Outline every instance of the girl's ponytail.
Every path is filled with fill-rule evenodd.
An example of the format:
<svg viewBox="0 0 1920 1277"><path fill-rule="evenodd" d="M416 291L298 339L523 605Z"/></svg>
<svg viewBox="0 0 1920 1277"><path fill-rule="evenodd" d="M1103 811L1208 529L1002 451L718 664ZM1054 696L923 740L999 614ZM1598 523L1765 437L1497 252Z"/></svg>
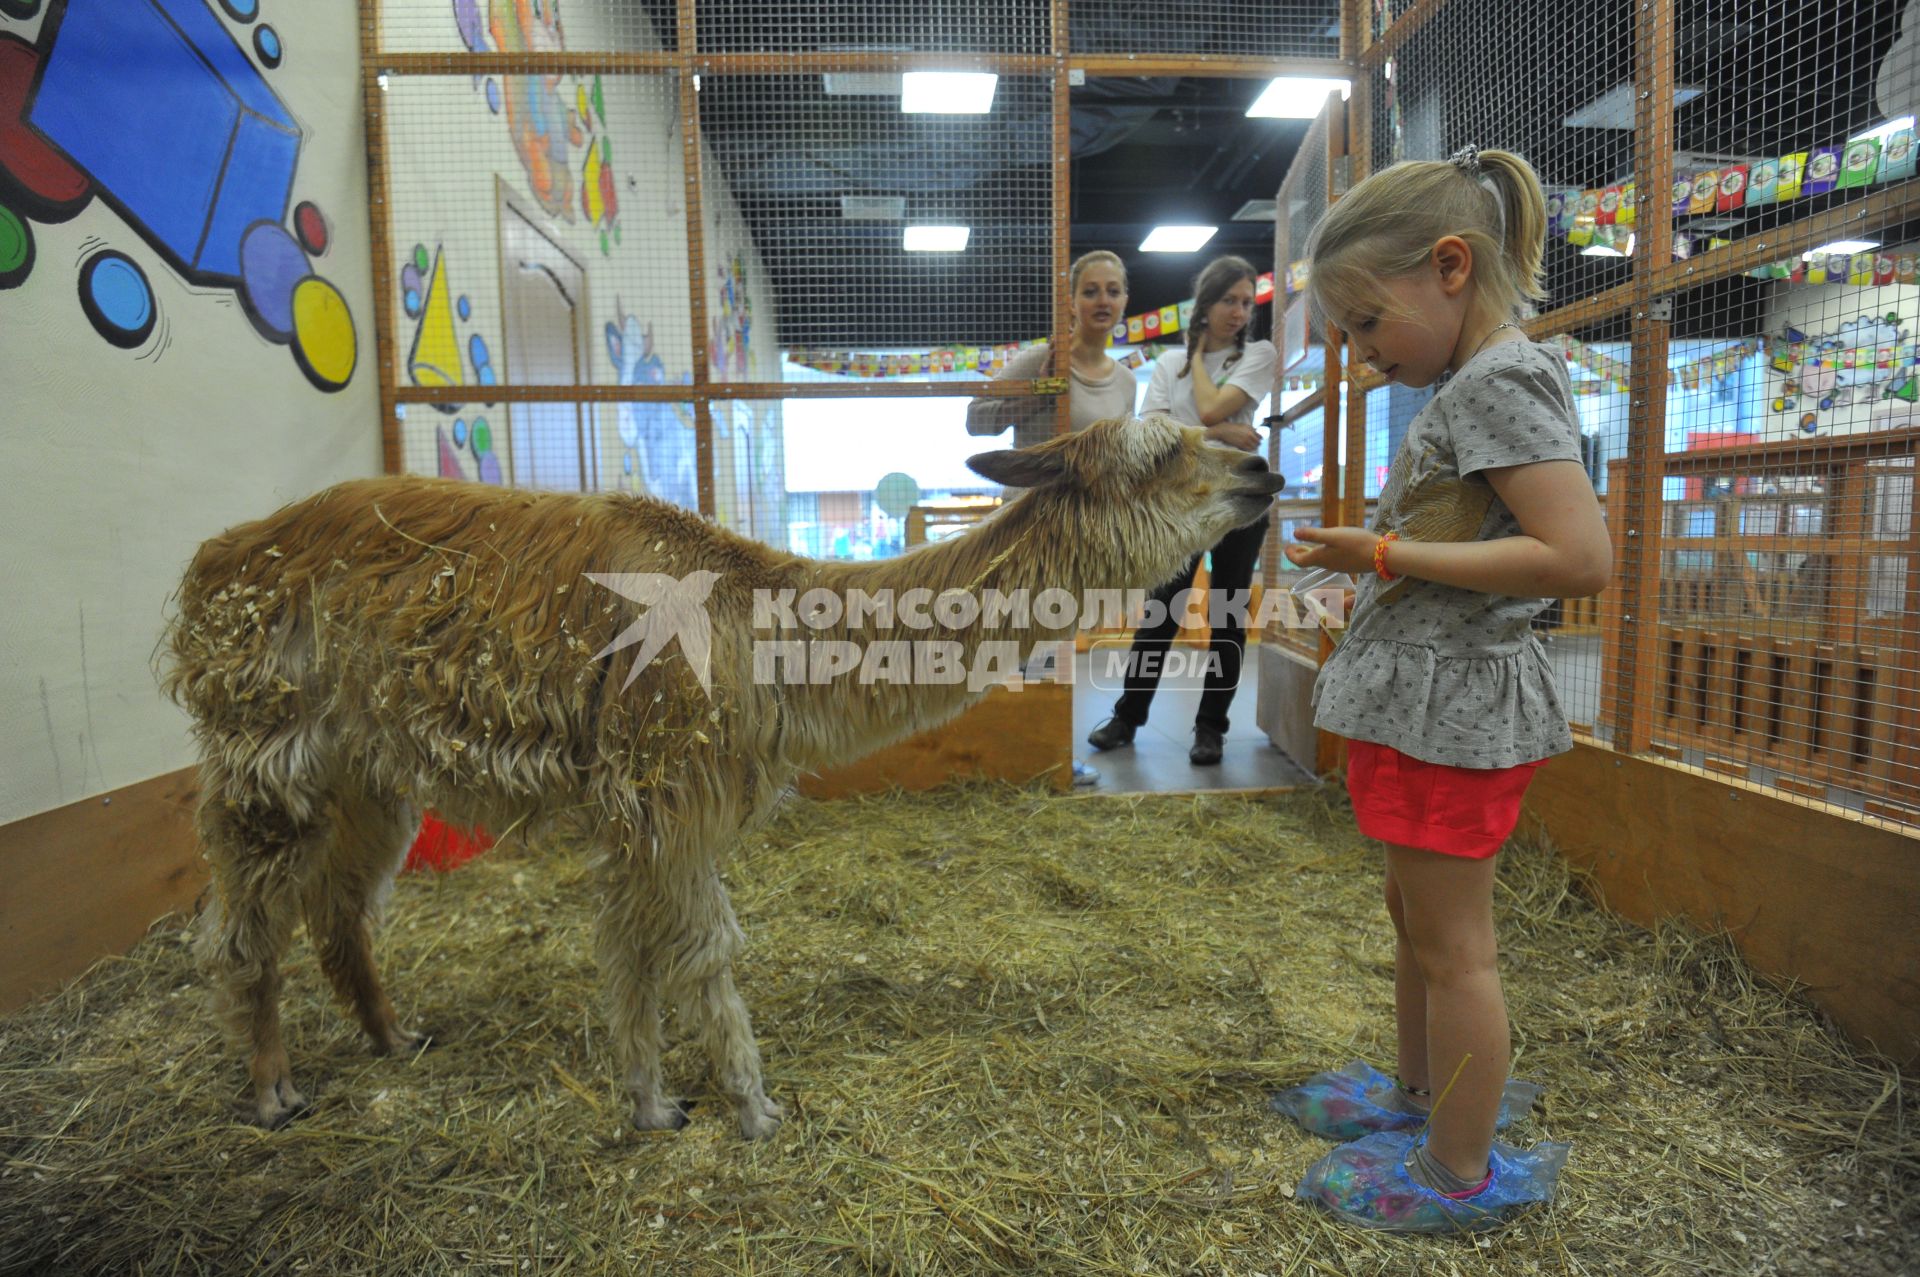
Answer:
<svg viewBox="0 0 1920 1277"><path fill-rule="evenodd" d="M1501 150L1478 151L1477 161L1501 207L1504 222L1503 249L1512 273L1512 282L1518 294L1534 302L1545 299L1542 258L1546 235L1546 209L1544 195L1533 168L1520 156Z"/></svg>

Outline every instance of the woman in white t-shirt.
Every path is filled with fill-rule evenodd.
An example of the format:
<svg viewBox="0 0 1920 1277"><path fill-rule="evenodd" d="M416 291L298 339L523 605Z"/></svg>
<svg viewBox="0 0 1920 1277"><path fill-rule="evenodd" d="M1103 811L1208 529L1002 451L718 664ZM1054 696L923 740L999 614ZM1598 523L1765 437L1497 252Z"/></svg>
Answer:
<svg viewBox="0 0 1920 1277"><path fill-rule="evenodd" d="M1097 250L1082 255L1071 265L1069 279L1073 322L1070 358L1070 429L1076 432L1107 418L1133 416L1138 385L1133 371L1107 355L1108 335L1124 314L1129 292L1125 264L1111 251ZM1054 433L1055 399L1045 396L1016 397L983 397L972 400L967 411L967 430L974 435L994 435L1014 427L1013 447L1025 447L1046 441ZM1026 349L1009 360L997 379L1028 380L1050 376L1049 347L1043 344ZM1075 758L1072 773L1077 788L1099 784L1099 772Z"/></svg>
<svg viewBox="0 0 1920 1277"><path fill-rule="evenodd" d="M1112 252L1098 250L1082 255L1070 267L1070 289L1073 321L1070 360L1070 425L1075 432L1099 420L1134 415L1138 383L1132 370L1107 355L1108 334L1124 313L1129 291L1124 263ZM972 400L967 411L967 431L974 435L996 435L1014 426L1013 447L1025 447L1045 441L1054 432L1054 399L1044 396L984 397ZM1030 380L1050 376L1050 348L1045 343L1028 348L1012 358L994 380Z"/></svg>
<svg viewBox="0 0 1920 1277"><path fill-rule="evenodd" d="M1249 261L1227 255L1210 262L1197 279L1186 350L1162 354L1157 360L1141 412L1162 412L1188 425L1203 428L1214 442L1250 451L1258 450L1262 439L1251 423L1258 403L1271 389L1277 355L1270 340L1250 340L1257 274ZM1266 518L1230 533L1211 549L1210 606L1212 633L1206 676L1189 756L1194 765L1217 765L1245 650L1241 611L1220 605L1233 594L1247 592L1270 521ZM1128 745L1146 720L1164 660L1179 627L1179 611L1171 607L1175 597L1189 586L1200 561L1198 556L1177 575L1154 592L1163 618L1136 631L1124 689L1111 717L1090 734L1088 742L1101 751Z"/></svg>

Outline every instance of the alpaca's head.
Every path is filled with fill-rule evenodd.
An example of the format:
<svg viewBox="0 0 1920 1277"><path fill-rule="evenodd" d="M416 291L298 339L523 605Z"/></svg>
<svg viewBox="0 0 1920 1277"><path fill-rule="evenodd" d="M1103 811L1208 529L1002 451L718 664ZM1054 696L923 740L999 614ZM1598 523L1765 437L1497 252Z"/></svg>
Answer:
<svg viewBox="0 0 1920 1277"><path fill-rule="evenodd" d="M1127 563L1141 567L1168 560L1167 573L1232 530L1262 518L1285 482L1261 456L1211 442L1200 429L1180 425L1169 417L1157 414L1141 418L1114 418L1032 447L979 454L969 459L971 469L1010 488L1027 489L1016 502L1037 517L1059 517L1073 537L1117 549Z"/></svg>

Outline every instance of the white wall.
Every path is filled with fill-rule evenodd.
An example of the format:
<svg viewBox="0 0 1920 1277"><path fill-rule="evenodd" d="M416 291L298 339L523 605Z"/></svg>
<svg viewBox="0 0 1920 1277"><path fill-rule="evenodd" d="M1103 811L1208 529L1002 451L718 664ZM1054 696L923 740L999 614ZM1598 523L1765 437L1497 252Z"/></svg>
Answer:
<svg viewBox="0 0 1920 1277"><path fill-rule="evenodd" d="M24 283L0 293L0 451L8 469L0 526L0 824L180 768L192 762L183 715L159 696L150 666L169 596L198 543L218 531L339 480L379 472L364 147L360 118L356 9L345 4L268 5L263 10L285 49L284 62L264 77L304 132L290 198L315 201L328 217L332 242L312 267L343 294L356 331L359 364L343 391L325 394L308 381L288 349L256 333L232 289L191 286L101 197L64 223L32 225L38 259ZM143 269L161 318L150 339L133 350L110 346L83 315L78 299L79 262L97 246L123 251ZM33 40L40 22L0 21L0 30Z"/></svg>

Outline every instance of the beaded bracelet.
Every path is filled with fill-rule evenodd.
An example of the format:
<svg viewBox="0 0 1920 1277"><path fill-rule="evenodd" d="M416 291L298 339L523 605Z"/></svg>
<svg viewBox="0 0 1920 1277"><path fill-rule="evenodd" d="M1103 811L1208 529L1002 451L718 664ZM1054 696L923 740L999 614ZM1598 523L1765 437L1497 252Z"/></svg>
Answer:
<svg viewBox="0 0 1920 1277"><path fill-rule="evenodd" d="M1389 543L1400 539L1398 532L1388 531L1379 538L1373 552L1373 564L1376 575L1383 581L1391 581L1397 578L1397 574L1389 572L1385 564L1386 549Z"/></svg>

